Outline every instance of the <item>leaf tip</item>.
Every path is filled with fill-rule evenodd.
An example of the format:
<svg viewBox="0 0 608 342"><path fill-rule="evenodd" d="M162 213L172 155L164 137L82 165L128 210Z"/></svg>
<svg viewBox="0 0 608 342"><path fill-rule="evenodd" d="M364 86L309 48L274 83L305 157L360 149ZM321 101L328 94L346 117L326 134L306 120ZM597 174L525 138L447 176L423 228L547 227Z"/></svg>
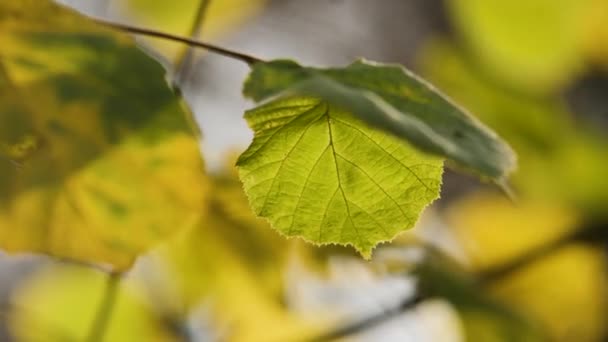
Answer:
<svg viewBox="0 0 608 342"><path fill-rule="evenodd" d="M516 194L512 187L510 185L506 178L502 177L504 178L499 178L495 180L494 179L494 183L505 197L510 200L511 204L516 204L518 203L518 199Z"/></svg>
<svg viewBox="0 0 608 342"><path fill-rule="evenodd" d="M353 245L355 249L361 256L364 260L369 261L371 260L374 248L376 247L376 245L370 246L369 245L365 246L361 246Z"/></svg>

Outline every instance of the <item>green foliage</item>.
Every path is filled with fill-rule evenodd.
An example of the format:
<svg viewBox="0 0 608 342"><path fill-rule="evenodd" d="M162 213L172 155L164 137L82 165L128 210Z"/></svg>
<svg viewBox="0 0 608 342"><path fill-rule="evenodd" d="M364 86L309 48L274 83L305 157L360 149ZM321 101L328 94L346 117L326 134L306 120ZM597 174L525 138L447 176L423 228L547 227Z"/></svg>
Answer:
<svg viewBox="0 0 608 342"><path fill-rule="evenodd" d="M335 106L341 107L371 126L390 133L426 151L441 155L453 160L465 167L477 171L482 175L501 181L515 166L515 158L510 148L491 131L470 115L450 101L429 84L399 65L388 65L364 61L358 61L344 68L319 69L302 67L294 62L286 60L278 60L273 62L255 64L244 87L244 94L256 101L261 101L274 96L287 94L308 95L320 98Z"/></svg>
<svg viewBox="0 0 608 342"><path fill-rule="evenodd" d="M423 209L439 196L444 158L495 182L503 182L516 165L512 150L489 129L425 81L400 66L359 61L342 68L308 68L287 60L254 63L244 87L244 95L262 104L244 115L255 134L253 143L237 160L240 182L233 173L204 176L197 129L180 100L167 86L163 69L136 47L131 38L94 22L47 0L19 0L0 3L0 248L10 252L39 252L80 262L110 265L118 274L128 269L136 258L161 242L126 275L109 277L97 269L55 265L24 281L13 293L6 315L14 339L28 341L102 340L123 341L170 341L213 338L234 341L307 340L334 329L340 308L325 296L386 280L401 282L405 271L416 280L416 300L370 316L347 334L366 329L422 302L439 299L457 311L465 339L471 341L598 341L606 336L605 212L608 201L608 139L565 106L561 96L585 67L607 65L606 0L448 1L448 10L460 39L452 42L436 41L423 51L423 73L512 144L522 165L513 178L519 198L517 206L493 193L442 202L416 229L375 252L374 261L361 260L352 250L332 245L352 245L367 259L376 245L415 225ZM138 24L176 34L211 37L258 11L266 0L178 1L119 0L111 3ZM176 45L165 33L145 31L156 38L140 37L153 53L179 71L172 81L176 87L189 69L192 46ZM271 223L283 235L332 246L323 248L283 238L270 229ZM446 254L466 260L462 266ZM141 28L121 29L141 33Z"/></svg>
<svg viewBox="0 0 608 342"><path fill-rule="evenodd" d="M167 86L162 68L137 48L128 36L108 30L73 12L46 1L3 2L0 6L0 43L2 50L0 61L0 245L7 251L43 252L56 256L88 262L106 262L119 269L128 268L137 255L198 217L204 191L203 164L199 153L197 130L191 126L190 113L183 108L180 100Z"/></svg>
<svg viewBox="0 0 608 342"><path fill-rule="evenodd" d="M105 29L83 17L48 2L25 1L0 6L1 42L4 47L0 68L1 103L0 153L4 158L0 168L2 193L0 231L3 246L10 251L35 251L88 262L107 262L121 269L127 268L137 255L178 227L190 225L199 213L205 188L195 131L178 98L166 86L161 68L133 46L129 37ZM417 151L415 147L447 157L487 177L501 181L514 166L514 158L508 146L467 113L458 108L429 85L400 66L359 61L343 69L306 69L289 60L255 64L245 86L245 94L259 101L278 95L299 95L248 112L247 119L257 135L252 147L239 158L240 173L257 215L269 218L275 228L289 236L300 236L312 242L352 244L367 258L375 245L414 225L421 211L439 195L442 160ZM27 98L37 98L35 106Z"/></svg>
<svg viewBox="0 0 608 342"><path fill-rule="evenodd" d="M315 243L351 244L368 259L376 243L391 239L398 233L413 226L423 208L438 197L442 168L441 159L420 153L408 144L394 137L367 126L348 113L323 101L311 98L291 98L272 102L246 113L246 118L255 133L254 141L238 160L240 175L253 208L258 215L269 219L273 227L288 236L299 236Z"/></svg>
<svg viewBox="0 0 608 342"><path fill-rule="evenodd" d="M163 68L135 47L131 38L48 1L26 0L1 3L0 7L0 246L10 252L38 252L87 263L105 263L118 273L127 270L137 257L161 241L167 242L128 277L111 278L111 284L120 284L118 293L103 287L108 278L100 273L61 267L35 278L15 296L11 325L17 337L26 340L82 338L92 333L88 323L105 317L94 309L99 302L117 315L105 327L107 339L171 341L188 335L189 321L212 292L216 302L207 306L219 323L236 327L227 334L235 341L282 339L286 336L304 336L330 322L318 314L307 320L288 311L284 299L284 270L289 262L312 262L314 252L295 243L288 243L268 229L268 223L253 216L250 206L283 235L300 237L312 243L352 245L367 259L376 245L415 225L423 209L439 197L444 158L496 182L503 182L516 164L511 148L480 122L402 66L359 61L343 68L311 69L286 60L255 63L244 89L245 95L263 104L244 115L255 134L253 144L238 158L238 172L248 199L236 178L204 176L197 131L189 112L166 84ZM455 277L449 270L419 267L417 271L423 293L443 297L463 311L495 316L505 330L522 329L522 337L528 332L517 316L477 294L475 283ZM196 15L189 9L205 3L190 0L179 3L173 16L166 16L160 1L127 0L126 9L146 8L150 11L137 11L139 21L159 21L171 31L197 31L182 18ZM182 60L185 49L162 43L153 47L168 60ZM264 1L257 1L232 12L235 21L256 10ZM214 11L227 10L232 2L226 1ZM155 266L151 273L146 273L146 261ZM104 291L117 297L100 298ZM320 260L331 253L314 255Z"/></svg>
<svg viewBox="0 0 608 342"><path fill-rule="evenodd" d="M535 97L510 90L500 86L484 77L478 65L454 44L443 40L437 40L429 44L421 56L422 69L426 77L445 90L448 94L467 107L479 114L479 118L507 139L516 152L521 165L511 178L521 196L532 197L552 202L559 201L582 208L600 215L605 215L608 201L608 158L604 157L608 148L608 139L594 127L575 121L563 102L554 97Z"/></svg>
<svg viewBox="0 0 608 342"><path fill-rule="evenodd" d="M377 243L391 239L398 233L413 226L424 207L438 197L442 165L439 160L416 151L415 147L447 157L485 176L501 181L514 166L514 156L509 147L484 126L443 96L435 89L402 67L358 61L345 68L322 69L306 68L286 59L265 63L256 63L244 86L244 94L257 101L280 99L245 113L246 117L255 134L254 142L238 161L241 176L253 207L257 214L270 220L272 226L287 236L298 236L315 243L351 244L367 258Z"/></svg>

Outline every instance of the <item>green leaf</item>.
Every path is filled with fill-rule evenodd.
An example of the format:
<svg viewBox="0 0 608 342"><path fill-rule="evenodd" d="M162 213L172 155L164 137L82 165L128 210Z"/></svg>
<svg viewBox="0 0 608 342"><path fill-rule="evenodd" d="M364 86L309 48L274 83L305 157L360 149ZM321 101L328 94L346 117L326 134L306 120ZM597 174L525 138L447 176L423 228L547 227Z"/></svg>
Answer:
<svg viewBox="0 0 608 342"><path fill-rule="evenodd" d="M278 60L265 63L256 63L244 87L244 94L258 102L279 95L304 95L317 97L346 110L371 126L390 133L397 137L407 141L424 150L450 158L462 166L476 171L485 176L501 181L515 166L515 157L509 146L501 140L490 130L427 83L399 65L380 64L366 61L358 61L344 68L319 69L303 67L292 61Z"/></svg>
<svg viewBox="0 0 608 342"><path fill-rule="evenodd" d="M237 163L240 176L251 204L257 214L268 219L273 227L285 235L301 237L311 242L322 244L333 243L353 245L363 256L369 257L375 244L394 238L396 234L414 225L422 209L438 197L442 170L442 160L420 152L405 142L366 125L348 112L314 98L296 97L272 102L247 112L245 116L255 135L253 143L240 157Z"/></svg>
<svg viewBox="0 0 608 342"><path fill-rule="evenodd" d="M82 16L46 0L3 1L0 5L0 139L0 246L10 252L38 252L88 262L105 262L119 269L128 268L136 256L199 216L203 201L205 180L199 151L198 132L191 124L190 114L166 84L164 69L136 47L130 37L99 26Z"/></svg>
<svg viewBox="0 0 608 342"><path fill-rule="evenodd" d="M497 85L489 81L478 64L470 60L464 51L454 44L444 40L429 41L420 55L421 69L426 77L446 91L451 96L468 108L479 114L479 118L508 140L516 152L521 165L511 176L510 180L516 187L520 198L530 197L543 199L549 203L559 203L570 204L593 215L604 215L608 210L608 161L605 157L608 146L608 138L597 125L593 127L582 120L575 121L576 113L571 113L560 98L552 97L535 98Z"/></svg>

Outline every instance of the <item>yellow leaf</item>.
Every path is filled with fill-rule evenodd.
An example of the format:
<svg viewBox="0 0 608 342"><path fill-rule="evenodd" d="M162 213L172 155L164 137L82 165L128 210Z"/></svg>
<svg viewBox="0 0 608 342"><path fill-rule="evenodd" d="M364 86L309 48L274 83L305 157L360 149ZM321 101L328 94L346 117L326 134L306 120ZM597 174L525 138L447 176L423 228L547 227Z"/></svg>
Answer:
<svg viewBox="0 0 608 342"><path fill-rule="evenodd" d="M39 252L85 262L109 264L118 270L127 269L138 255L183 227L187 227L197 220L204 205L205 179L199 149L198 132L191 124L190 114L167 86L161 66L140 51L128 36L110 31L71 11L47 1L26 0L0 3L0 151L0 246L11 252Z"/></svg>
<svg viewBox="0 0 608 342"><path fill-rule="evenodd" d="M585 31L584 41L583 41L586 52L592 62L604 66L605 70L608 70L608 2L604 0L590 0L590 4L585 13L585 19L583 23Z"/></svg>
<svg viewBox="0 0 608 342"><path fill-rule="evenodd" d="M604 260L601 250L582 245L571 244L534 259L488 284L488 291L511 308L538 323L554 341L598 341L605 330L604 326L606 305L602 299L608 295ZM581 223L576 211L570 208L545 202L539 202L523 199L516 205L498 195L481 193L465 198L450 208L448 218L474 269L480 271L498 268L528 254L574 233Z"/></svg>
<svg viewBox="0 0 608 342"><path fill-rule="evenodd" d="M502 299L516 309L539 321L547 330L554 341L600 341L606 330L606 307L604 299L607 295L606 267L603 250L580 245L570 245L531 265L496 284L492 289L496 296Z"/></svg>
<svg viewBox="0 0 608 342"><path fill-rule="evenodd" d="M448 219L461 245L470 259L473 269L484 269L503 264L519 256L532 249L543 245L562 237L575 229L579 220L577 213L566 207L551 204L547 202L531 202L525 199L520 203L515 204L498 194L478 193L462 200L449 208Z"/></svg>

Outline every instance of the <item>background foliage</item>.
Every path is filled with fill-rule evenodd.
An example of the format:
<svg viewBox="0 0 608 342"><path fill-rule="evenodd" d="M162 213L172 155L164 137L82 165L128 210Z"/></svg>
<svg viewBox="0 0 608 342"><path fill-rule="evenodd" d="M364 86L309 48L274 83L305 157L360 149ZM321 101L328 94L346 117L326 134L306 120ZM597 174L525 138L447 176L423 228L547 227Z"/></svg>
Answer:
<svg viewBox="0 0 608 342"><path fill-rule="evenodd" d="M453 169L472 169L498 179L512 166L509 158L497 160L493 173L453 156L451 149L438 151L452 160L441 180L442 158L413 149L421 144L416 135L387 135L395 123L372 126L361 109L379 103L370 90L405 115L417 116L416 107L400 106L380 88L382 65L366 72L366 84L354 83L350 69L309 68L291 64L289 74L280 69L279 79L263 75L281 61L256 65L244 93L259 100L272 94L276 97L244 115L256 137L238 161L241 184L231 152L222 154L221 161L205 172L196 120L206 134L215 129L205 117L229 117L229 109L196 106L196 92L214 97L238 67L213 68L212 57L167 41L139 39L140 49L129 35L94 24L88 19L44 0L0 3L0 247L9 253L1 263L11 264L23 252L45 253L54 259L36 258L5 297L2 307L7 339L30 341L100 340L113 341L276 341L352 339L367 340L516 341L602 341L606 339L606 263L608 174L607 141L608 6L604 0L400 2L385 0L373 10L406 26L400 15L414 9L426 15L414 44L403 42L405 27L386 31L362 45L355 35L341 37L331 50L349 52L348 42L361 46L366 56L413 67L452 99L435 114L450 110L452 101L466 108L514 147L519 167L510 178L518 198L515 206L491 187ZM340 5L322 1L290 6L288 1L158 1L116 0L69 4L113 18L178 34L214 38L225 32L255 32L255 23L270 15L282 19L270 26L274 35L246 36L264 47L309 11L315 16L327 15L334 26L349 19L365 28L353 13L374 14L363 1ZM357 221L328 242L351 242L356 227L368 229L372 241L356 245L367 257L374 243L392 238L397 230L378 236L377 224L410 227L421 209L436 197L443 181L442 198L430 207L413 229L376 248L369 262L350 249L333 245L318 247L279 235L273 228L289 234L294 225L281 222L284 211L304 209L307 215L296 216L298 235L315 240L305 229L325 208L343 216L350 200L369 205L354 216ZM362 132L383 149L417 167L433 186L422 195L406 185L417 182L353 132ZM279 179L270 185L271 207L256 184L267 179ZM297 51L269 50L263 57L300 57ZM405 99L429 100L406 87L398 88ZM298 133L302 138L293 147L307 145L295 158L288 158ZM381 54L380 42L393 52L405 45L410 53ZM311 33L302 31L287 38L302 44ZM464 152L493 146L491 142L465 145ZM343 186L343 204L329 197ZM323 21L302 20L311 31ZM336 120L344 120L358 130L345 130ZM292 117L311 124L289 126ZM333 103L319 106L311 95ZM271 226L254 215L270 216ZM351 105L367 95L372 101ZM409 209L407 223L398 213ZM328 51L325 63L337 63ZM7 279L20 273L6 270ZM194 119L184 102L194 107ZM299 192L285 184L300 184ZM326 193L327 205L318 201ZM267 87L264 96L254 94Z"/></svg>

